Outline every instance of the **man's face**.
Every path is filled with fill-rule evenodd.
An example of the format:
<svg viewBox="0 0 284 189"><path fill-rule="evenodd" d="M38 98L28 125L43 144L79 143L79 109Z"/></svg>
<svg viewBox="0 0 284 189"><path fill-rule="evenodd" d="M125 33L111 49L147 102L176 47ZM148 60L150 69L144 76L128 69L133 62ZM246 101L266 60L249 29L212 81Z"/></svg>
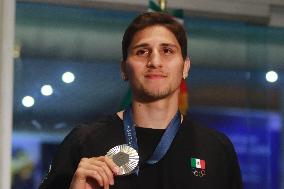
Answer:
<svg viewBox="0 0 284 189"><path fill-rule="evenodd" d="M182 55L180 46L174 34L166 28L162 26L151 26L137 32L134 36L129 48L127 60L122 63L122 68L129 80L133 90L134 96L137 100L150 101L164 98L178 93L181 80L183 75L187 75L189 67L189 60L184 61Z"/></svg>

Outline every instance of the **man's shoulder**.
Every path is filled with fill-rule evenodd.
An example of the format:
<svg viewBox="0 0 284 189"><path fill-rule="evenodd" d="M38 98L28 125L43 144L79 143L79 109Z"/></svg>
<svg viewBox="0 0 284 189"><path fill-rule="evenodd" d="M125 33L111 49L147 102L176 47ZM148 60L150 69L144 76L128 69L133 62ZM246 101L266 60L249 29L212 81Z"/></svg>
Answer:
<svg viewBox="0 0 284 189"><path fill-rule="evenodd" d="M86 130L100 129L102 128L111 127L115 125L119 124L119 119L117 115L115 114L111 115L107 115L98 117L95 119L87 123L80 124L78 127L81 129Z"/></svg>
<svg viewBox="0 0 284 189"><path fill-rule="evenodd" d="M226 148L231 148L232 146L232 144L229 138L223 133L215 129L208 127L204 125L198 124L200 123L189 121L191 120L187 120L185 121L187 130L187 133L191 136L189 137L193 137L195 141L199 141L202 143L207 144L211 144L211 146L214 144L222 146Z"/></svg>
<svg viewBox="0 0 284 189"><path fill-rule="evenodd" d="M121 124L117 115L106 115L108 116L103 116L99 117L92 121L91 122L79 124L75 127L72 130L69 134L70 135L76 136L76 138L85 138L89 135L92 135L92 137L103 135L111 131L112 130L120 129L121 126L119 125Z"/></svg>

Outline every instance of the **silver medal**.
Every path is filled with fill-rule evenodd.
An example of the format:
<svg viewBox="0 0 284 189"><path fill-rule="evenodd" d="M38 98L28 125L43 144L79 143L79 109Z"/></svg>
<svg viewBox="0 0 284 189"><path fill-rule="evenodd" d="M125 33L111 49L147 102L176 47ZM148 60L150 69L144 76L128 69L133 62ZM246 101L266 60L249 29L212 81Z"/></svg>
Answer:
<svg viewBox="0 0 284 189"><path fill-rule="evenodd" d="M126 175L131 174L133 170L137 167L139 160L139 156L136 150L133 148L125 144L121 145L119 145L112 148L107 152L106 156L113 160L113 161L119 168L120 169L118 175Z"/></svg>

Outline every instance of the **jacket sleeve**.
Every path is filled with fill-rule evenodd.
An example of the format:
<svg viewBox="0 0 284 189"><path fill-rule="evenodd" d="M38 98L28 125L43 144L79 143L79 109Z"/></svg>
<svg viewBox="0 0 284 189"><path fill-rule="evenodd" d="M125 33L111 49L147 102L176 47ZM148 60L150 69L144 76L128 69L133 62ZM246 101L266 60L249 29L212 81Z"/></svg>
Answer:
<svg viewBox="0 0 284 189"><path fill-rule="evenodd" d="M39 188L40 189L68 189L72 179L73 175L77 168L78 163L80 160L80 138L82 138L78 132L79 128L75 128L65 137L62 143L61 143L53 160L50 168L48 173L44 179L43 180Z"/></svg>

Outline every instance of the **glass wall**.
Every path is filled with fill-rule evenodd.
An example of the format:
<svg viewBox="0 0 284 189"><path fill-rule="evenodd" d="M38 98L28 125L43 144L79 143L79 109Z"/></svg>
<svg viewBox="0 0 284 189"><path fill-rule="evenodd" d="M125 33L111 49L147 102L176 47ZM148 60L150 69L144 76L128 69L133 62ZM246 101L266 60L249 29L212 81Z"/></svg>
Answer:
<svg viewBox="0 0 284 189"><path fill-rule="evenodd" d="M16 11L16 29L14 104L13 153L12 165L13 189L36 188L48 170L49 165L58 145L70 130L79 124L88 123L101 116L116 113L120 108L128 89L128 84L120 79L121 41L125 27L138 12L122 11L88 8L19 2ZM206 126L215 128L228 135L235 146L240 162L245 188L249 189L258 188L280 188L280 144L283 110L283 86L284 54L284 29L253 25L248 23L190 17L184 17L184 23L189 35L189 53L191 60L191 66L190 75L187 82L189 101L188 117ZM271 69L278 73L278 81L272 82L274 73L267 74Z"/></svg>

